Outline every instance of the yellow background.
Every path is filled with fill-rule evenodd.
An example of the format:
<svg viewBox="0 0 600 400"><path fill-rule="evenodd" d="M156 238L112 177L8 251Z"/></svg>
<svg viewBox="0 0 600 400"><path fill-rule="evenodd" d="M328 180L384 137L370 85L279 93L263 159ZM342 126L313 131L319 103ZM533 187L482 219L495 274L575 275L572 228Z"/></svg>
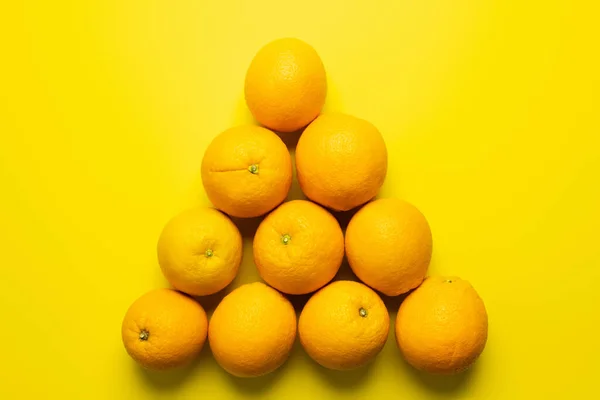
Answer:
<svg viewBox="0 0 600 400"><path fill-rule="evenodd" d="M430 399L495 399L590 398L597 392L600 312L599 188L600 154L598 7L594 1L450 0L408 1L201 1L9 1L0 6L0 355L0 399L104 399L245 398ZM380 196L405 198L418 206L429 219L435 240L431 273L454 274L470 280L487 304L490 328L488 346L474 369L456 378L435 378L417 373L403 362L392 338L371 366L348 373L328 372L311 361L298 345L287 364L273 375L254 380L233 379L218 367L206 347L197 363L182 371L160 374L142 372L127 356L120 341L120 321L129 304L145 291L165 285L156 261L155 245L162 226L175 213L194 204L209 204L202 190L199 169L204 149L215 135L230 126L252 121L243 101L243 75L253 55L266 41L290 35L309 41L321 55L330 78L326 109L351 113L373 122L385 137L390 155L389 174ZM258 280L250 252L254 220L241 226L245 236L244 263L235 285ZM393 321L399 301L387 299ZM202 301L211 311L219 298ZM302 195L296 182L290 197Z"/></svg>

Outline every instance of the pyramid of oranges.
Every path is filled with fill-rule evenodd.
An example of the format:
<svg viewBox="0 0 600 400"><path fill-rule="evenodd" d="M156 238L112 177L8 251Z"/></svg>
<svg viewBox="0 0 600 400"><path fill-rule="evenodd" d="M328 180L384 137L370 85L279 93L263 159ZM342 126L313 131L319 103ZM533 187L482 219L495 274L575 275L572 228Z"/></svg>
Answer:
<svg viewBox="0 0 600 400"><path fill-rule="evenodd" d="M426 218L415 206L398 199L374 199L385 180L389 159L384 138L375 126L361 118L339 113L321 113L327 93L326 72L318 53L302 40L287 38L271 42L258 51L246 72L245 101L260 126L234 126L215 137L206 150L201 165L203 186L215 208L199 207L177 215L165 225L158 242L158 260L163 273L174 289L160 289L148 292L131 305L122 324L122 338L128 354L147 369L166 369L186 364L196 357L207 340L218 364L234 376L253 377L273 372L287 360L297 336L308 355L323 367L339 370L353 369L369 363L385 346L390 326L389 313L379 293L392 297L410 292L400 306L395 323L396 342L405 361L419 370L440 374L457 373L472 365L484 349L487 338L487 314L482 300L468 282L456 277L426 276L432 253L432 235ZM223 298L210 319L193 296L207 296L221 291L233 281L241 264L243 243L239 230L229 217L247 218L265 216L254 235L252 256L263 282L242 285ZM285 201L292 183L293 167L289 151L280 136L303 130L296 147L296 177L307 200ZM345 258L360 281L332 281ZM344 232L330 211L346 211L357 209ZM311 294L298 319L288 296Z"/></svg>

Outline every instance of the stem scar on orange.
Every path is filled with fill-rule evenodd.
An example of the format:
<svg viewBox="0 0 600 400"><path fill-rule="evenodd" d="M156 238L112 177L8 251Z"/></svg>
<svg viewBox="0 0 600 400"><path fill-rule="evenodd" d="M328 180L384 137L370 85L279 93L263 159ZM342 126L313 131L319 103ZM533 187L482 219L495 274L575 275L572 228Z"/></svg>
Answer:
<svg viewBox="0 0 600 400"><path fill-rule="evenodd" d="M292 294L305 294L317 290L332 280L340 267L344 256L344 239L342 230L337 221L327 210L309 201L295 200L283 204L268 215L261 223L254 237L253 246L254 259L260 275L268 284L285 293Z"/></svg>
<svg viewBox="0 0 600 400"><path fill-rule="evenodd" d="M247 125L228 129L213 139L206 150L202 162L202 182L208 198L217 208L234 217L248 218L264 215L285 200L291 186L292 178L292 166L290 154L285 144L276 134L262 127Z"/></svg>
<svg viewBox="0 0 600 400"><path fill-rule="evenodd" d="M201 305L191 298L179 292L169 289L158 289L149 292L137 299L129 308L122 323L122 339L127 352L136 361L145 368L162 370L185 365L198 355L206 341L208 324L206 314Z"/></svg>
<svg viewBox="0 0 600 400"><path fill-rule="evenodd" d="M389 315L385 305L376 292L361 283L350 281L336 281L321 289L310 298L301 313L298 326L300 340L302 345L311 358L324 367L337 370L345 370L357 368L368 363L381 351L387 339L389 330Z"/></svg>
<svg viewBox="0 0 600 400"><path fill-rule="evenodd" d="M157 247L158 260L162 271L165 277L175 288L191 295L200 296L208 295L218 292L231 283L237 274L242 258L242 237L236 226L226 215L215 209L206 207L197 207L181 213L170 220L164 227L159 239Z"/></svg>

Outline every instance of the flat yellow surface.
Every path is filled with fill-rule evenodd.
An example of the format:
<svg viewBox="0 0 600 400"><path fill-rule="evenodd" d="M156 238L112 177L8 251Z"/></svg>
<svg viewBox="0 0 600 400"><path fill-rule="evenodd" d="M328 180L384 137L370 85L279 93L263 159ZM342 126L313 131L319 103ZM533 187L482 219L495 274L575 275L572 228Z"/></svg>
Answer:
<svg viewBox="0 0 600 400"><path fill-rule="evenodd" d="M118 1L6 1L0 7L0 399L174 399L178 398L343 399L587 399L597 395L600 312L599 178L600 168L600 106L598 8L595 1L450 0L400 1ZM204 148L217 133L233 125L252 121L243 99L244 73L253 55L266 41L290 35L309 41L322 56L330 81L326 109L351 113L375 123L386 139L390 156L389 172L381 197L401 196L417 205L429 219L435 240L431 273L458 275L471 281L486 303L490 326L488 346L474 369L455 378L435 378L417 373L404 363L390 333L388 344L370 367L347 373L332 373L314 364L297 344L289 362L275 374L256 380L233 379L218 367L207 348L196 364L182 371L164 374L143 373L126 355L120 340L120 322L129 304L147 290L166 285L157 265L155 246L162 225L175 213L194 204L209 204L202 190L199 171ZM241 224L245 238L244 263L235 285L259 279L252 261L251 239L256 220ZM387 299L393 322L399 301ZM211 311L219 296L202 301ZM289 198L302 196L296 182ZM345 265L340 276L350 276Z"/></svg>

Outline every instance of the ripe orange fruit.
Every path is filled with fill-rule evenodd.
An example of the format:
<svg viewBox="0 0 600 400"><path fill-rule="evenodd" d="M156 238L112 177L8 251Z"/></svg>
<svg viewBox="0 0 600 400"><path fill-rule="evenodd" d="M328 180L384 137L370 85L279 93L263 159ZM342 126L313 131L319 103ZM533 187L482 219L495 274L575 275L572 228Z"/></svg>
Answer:
<svg viewBox="0 0 600 400"><path fill-rule="evenodd" d="M346 211L363 204L376 196L385 179L387 168L387 152L385 143L379 131L367 121L344 114L323 114L313 121L302 134L296 148L296 163L298 179L302 190L308 198L327 207L340 211Z"/></svg>
<svg viewBox="0 0 600 400"><path fill-rule="evenodd" d="M309 299L301 313L298 326L300 339L302 345L311 358L324 367L337 370L346 370L359 367L369 362L381 351L387 339L389 328L389 315L384 303L374 291L361 283L350 281L336 281L320 290Z"/></svg>
<svg viewBox="0 0 600 400"><path fill-rule="evenodd" d="M352 269L359 279L373 288L389 296L395 296L406 292L418 286L423 280L430 262L432 251L432 235L427 221L417 208L404 201L395 199L378 199L366 205L353 216L347 227L345 241L347 259Z"/></svg>
<svg viewBox="0 0 600 400"><path fill-rule="evenodd" d="M198 207L181 213L169 221L164 228L160 236L157 247L158 258L160 266L165 277L175 288L191 295L202 296L215 293L226 287L236 277L242 258L242 240L240 232L229 218L217 210L206 207Z"/></svg>
<svg viewBox="0 0 600 400"><path fill-rule="evenodd" d="M322 61L314 48L299 39L289 38L276 40L264 46L255 56L248 69L245 80L245 96L248 107L258 122L271 129L281 132L292 132L304 127L317 117L324 105L327 91L326 74Z"/></svg>
<svg viewBox="0 0 600 400"><path fill-rule="evenodd" d="M423 284L408 296L400 306L396 321L396 341L406 360L417 369L432 373L448 374L460 372L472 365L482 352L486 344L488 329L488 320L484 303L470 284L466 281L456 277L428 277Z"/></svg>
<svg viewBox="0 0 600 400"><path fill-rule="evenodd" d="M149 292L137 299L129 308L122 323L122 339L127 352L133 359L146 368L161 370L181 366L189 362L199 354L206 340L208 323L205 311L196 301L177 291L168 289L158 289Z"/></svg>
<svg viewBox="0 0 600 400"><path fill-rule="evenodd" d="M275 290L260 282L256 282L239 287L226 296L216 308L210 321L209 330L209 342L216 361L227 371L233 375L240 377L252 377L259 376L272 372L283 364L287 359L291 351L296 335L296 316L293 306L285 297Z"/></svg>
<svg viewBox="0 0 600 400"><path fill-rule="evenodd" d="M331 214L321 207L311 202L302 200L295 200L283 204L268 215L259 226L254 239L253 246L255 263L262 278L270 285L283 292L291 294L303 294L315 291L330 281L336 274L342 262L344 254L344 240L343 233L337 221Z"/></svg>
<svg viewBox="0 0 600 400"><path fill-rule="evenodd" d="M232 216L245 218L250 217L256 217L265 214L277 206L287 197L292 181L292 167L290 155L287 148L281 139L274 133L264 128L248 125L231 128L218 135L210 144L205 152L202 163L202 179L205 190L210 201L219 209Z"/></svg>

